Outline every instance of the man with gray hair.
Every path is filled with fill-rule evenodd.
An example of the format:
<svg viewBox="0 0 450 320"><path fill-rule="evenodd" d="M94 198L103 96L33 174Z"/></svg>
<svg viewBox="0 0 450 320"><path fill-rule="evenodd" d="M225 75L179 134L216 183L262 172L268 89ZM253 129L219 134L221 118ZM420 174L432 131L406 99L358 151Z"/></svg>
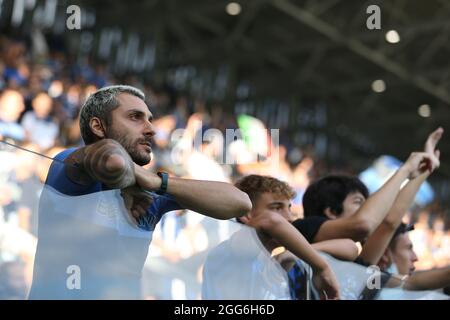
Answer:
<svg viewBox="0 0 450 320"><path fill-rule="evenodd" d="M246 194L229 183L193 180L170 177L164 172L153 173L142 168L151 161L152 138L155 134L152 115L141 91L131 86L117 85L100 89L88 98L81 110L80 119L81 134L86 146L68 149L57 155L50 168L40 203L38 234L39 234L32 288L30 294L30 299L139 299L141 274L147 255L153 231L164 213L184 208L218 219L228 219L243 215L251 210L251 202Z"/></svg>

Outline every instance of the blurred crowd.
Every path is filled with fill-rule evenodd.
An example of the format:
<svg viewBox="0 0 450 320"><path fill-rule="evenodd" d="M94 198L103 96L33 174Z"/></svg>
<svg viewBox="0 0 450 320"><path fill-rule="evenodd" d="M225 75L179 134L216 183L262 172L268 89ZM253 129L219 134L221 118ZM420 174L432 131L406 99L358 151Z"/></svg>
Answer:
<svg viewBox="0 0 450 320"><path fill-rule="evenodd" d="M258 137L227 139L226 129L245 129L239 116L231 114L220 103L175 90L170 84L161 85L142 81L136 76L111 74L104 63L95 64L89 59L76 59L63 51L50 48L36 52L34 46L22 40L0 36L0 136L2 140L29 150L29 152L0 142L0 299L9 298L25 299L31 282L33 261L37 238L37 213L40 194L51 160L37 153L51 158L67 147L82 145L78 121L79 111L86 98L97 89L106 85L123 83L140 88L145 93L155 118L154 122L156 133L153 149L153 159L148 170L164 170L174 175L191 178L232 182L243 175L252 174L270 175L287 182L298 192L293 204L293 211L297 217L302 217L302 195L310 181L330 171L331 166L315 156L312 148L302 150L290 148L273 140L269 132ZM215 222L187 212L173 212L164 216L155 233L148 260L157 261L148 266L148 273L157 272L165 268L165 263L182 263L200 255L208 248L227 238L231 232L232 224ZM416 225L411 237L419 258L418 269L450 265L450 234L447 214L437 207L419 208L410 218ZM189 294L185 287L193 287L184 280L171 279L169 285L170 296L153 288L148 289L150 298L198 298ZM254 149L262 141L268 141L266 151ZM250 118L252 126L264 125L258 119ZM194 270L192 277L199 278L202 270ZM255 154L259 154L258 161L254 161ZM203 136L205 132L212 133L207 137Z"/></svg>

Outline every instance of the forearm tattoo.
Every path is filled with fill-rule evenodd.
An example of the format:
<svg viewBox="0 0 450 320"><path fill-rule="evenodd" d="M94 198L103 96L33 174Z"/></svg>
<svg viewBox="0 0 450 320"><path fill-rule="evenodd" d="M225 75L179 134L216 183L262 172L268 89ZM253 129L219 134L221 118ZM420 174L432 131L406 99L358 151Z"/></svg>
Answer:
<svg viewBox="0 0 450 320"><path fill-rule="evenodd" d="M124 148L116 141L108 139L104 139L92 145L87 147L83 150L84 158L82 155L82 167L87 174L95 180L100 181L109 187L121 189L135 184L134 164L131 158ZM113 155L117 155L123 158L124 162L124 165L114 170L108 170L106 164L108 160Z"/></svg>

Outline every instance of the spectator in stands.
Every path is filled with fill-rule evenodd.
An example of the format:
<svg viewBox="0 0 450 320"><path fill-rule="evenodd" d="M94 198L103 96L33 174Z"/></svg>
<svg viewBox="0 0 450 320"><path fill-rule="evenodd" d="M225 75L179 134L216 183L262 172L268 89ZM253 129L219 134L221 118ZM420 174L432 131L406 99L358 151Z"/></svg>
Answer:
<svg viewBox="0 0 450 320"><path fill-rule="evenodd" d="M70 148L57 155L50 168L40 202L38 233L38 243L30 299L103 299L107 298L138 299L141 293L141 275L154 229L164 213L181 208L185 208L218 219L227 219L242 215L251 210L251 203L247 195L230 184L170 177L165 172L153 173L142 167L151 161L151 140L154 135L153 116L145 102L145 95L134 87L118 85L102 88L91 95L82 107L80 118L81 133L86 146L79 148ZM69 271L79 267L84 284L75 290L67 285Z"/></svg>
<svg viewBox="0 0 450 320"><path fill-rule="evenodd" d="M244 228L210 252L203 271L203 299L230 299L233 292L242 299L289 299L288 289L283 291L283 283L288 281L283 281L283 273L279 272L269 256L276 247L283 246L297 257L304 260L312 266L314 283L323 298L335 299L339 297L338 285L334 275L328 265L294 228L289 222L291 217L290 202L295 194L292 188L285 183L274 178L256 175L251 175L243 178L236 183L237 187L248 194L252 202L253 208L249 213L238 220L257 230L255 235L249 228Z"/></svg>
<svg viewBox="0 0 450 320"><path fill-rule="evenodd" d="M0 264L0 300L25 300L27 292L27 288L24 273L25 272L23 263L19 261L13 261Z"/></svg>
<svg viewBox="0 0 450 320"><path fill-rule="evenodd" d="M311 242L315 242L340 238L350 238L356 241L363 241L374 232L386 216L393 205L400 191L400 187L406 179L414 179L427 170L433 170L439 165L439 161L434 154L423 153L412 153L408 159L403 165L378 191L369 197L367 188L358 178L345 176L328 176L318 180L308 187L303 198L304 214L305 218L294 221L294 226Z"/></svg>
<svg viewBox="0 0 450 320"><path fill-rule="evenodd" d="M419 176L414 179L409 181L400 191L394 203L381 223L370 236L364 244L360 257L361 262L372 265L377 263L386 249L394 234L401 223L403 217L413 203L417 192L422 184L428 177L433 172L433 168L427 168L430 170L424 170ZM443 128L439 128L430 134L425 144L424 151L425 153L434 155L436 159L439 162L440 152L436 148L437 145L443 133ZM437 162L437 167L439 163Z"/></svg>
<svg viewBox="0 0 450 320"><path fill-rule="evenodd" d="M22 126L17 122L21 114L25 109L24 101L23 97L19 92L15 90L7 89L0 96L0 136L3 136L5 138L9 137L17 141L23 141L25 138L25 132Z"/></svg>
<svg viewBox="0 0 450 320"><path fill-rule="evenodd" d="M51 97L47 93L41 92L32 101L33 110L26 112L22 119L21 123L25 131L27 140L38 145L43 151L54 146L59 134L59 126L52 116L53 102Z"/></svg>
<svg viewBox="0 0 450 320"><path fill-rule="evenodd" d="M424 153L413 153L408 160L386 184L375 194L368 198L368 192L364 184L357 178L341 176L332 176L321 179L308 187L304 197L304 206L306 219L294 221L294 225L312 242L325 238L331 238L345 235L356 241L364 242L362 251L356 262L366 265L377 263L383 253L403 215L412 201L421 184L432 171L439 166L439 151L435 150L437 144L442 134L442 129L439 128L428 137ZM400 191L400 184L396 189L392 186L395 176L405 170L410 174L410 182ZM402 184L401 179L397 179L397 183ZM387 190L394 194L388 195ZM377 206L377 200L381 202Z"/></svg>
<svg viewBox="0 0 450 320"><path fill-rule="evenodd" d="M379 260L378 265L382 271L388 272L392 274L401 281L400 286L407 290L430 290L441 289L450 285L450 266L422 271L415 271L415 262L419 261L415 252L414 253L413 245L407 233L415 228L411 225L401 223L396 230L394 235L383 255ZM397 283L391 280L391 286L395 286Z"/></svg>

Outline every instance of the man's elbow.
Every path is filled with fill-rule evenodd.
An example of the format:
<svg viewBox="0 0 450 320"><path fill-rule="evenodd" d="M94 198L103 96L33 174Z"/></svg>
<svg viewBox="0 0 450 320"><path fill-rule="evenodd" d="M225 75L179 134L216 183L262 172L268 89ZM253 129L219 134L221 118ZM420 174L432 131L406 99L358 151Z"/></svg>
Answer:
<svg viewBox="0 0 450 320"><path fill-rule="evenodd" d="M359 254L359 250L358 247L355 242L351 239L342 239L343 243L342 247L346 248L345 253L346 253L346 257L345 255L346 260L353 261L357 258Z"/></svg>
<svg viewBox="0 0 450 320"><path fill-rule="evenodd" d="M353 230L353 235L352 240L357 241L363 241L368 237L369 237L373 230L373 227L372 227L370 222L364 219L360 219L355 222Z"/></svg>
<svg viewBox="0 0 450 320"><path fill-rule="evenodd" d="M118 172L122 172L125 171L126 167L126 161L123 156L122 156L118 154L112 154L107 157L105 164L105 167L106 171L115 174Z"/></svg>
<svg viewBox="0 0 450 320"><path fill-rule="evenodd" d="M213 217L220 220L226 220L230 219L244 216L252 210L252 204L247 194L239 190L229 198L229 201L223 204L223 209L217 210ZM209 210L208 215L212 214Z"/></svg>
<svg viewBox="0 0 450 320"><path fill-rule="evenodd" d="M396 230L399 224L399 222L393 219L387 218L385 218L382 222L382 224L384 228L388 228L390 230Z"/></svg>
<svg viewBox="0 0 450 320"><path fill-rule="evenodd" d="M252 210L252 203L247 193L240 191L239 199L236 202L236 207L235 209L236 213L236 217L240 217L246 214Z"/></svg>

